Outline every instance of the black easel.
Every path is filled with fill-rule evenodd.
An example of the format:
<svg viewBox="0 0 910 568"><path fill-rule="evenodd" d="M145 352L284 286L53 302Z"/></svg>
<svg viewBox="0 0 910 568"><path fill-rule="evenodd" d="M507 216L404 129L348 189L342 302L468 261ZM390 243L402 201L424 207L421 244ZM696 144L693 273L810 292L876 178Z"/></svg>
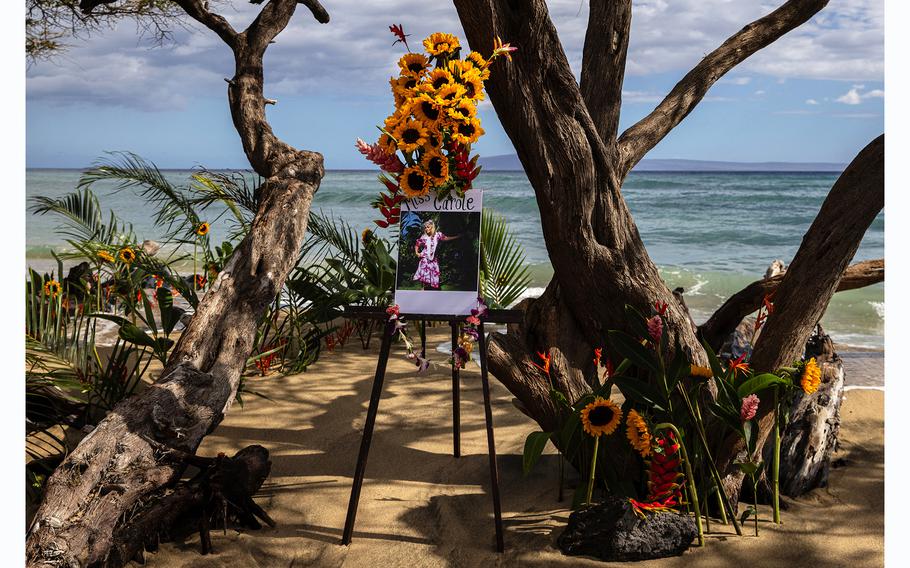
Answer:
<svg viewBox="0 0 910 568"><path fill-rule="evenodd" d="M497 551L504 552L504 546L501 508L490 393L487 366L487 344L484 327L484 322L509 323L520 323L523 319L523 312L516 310L489 310L478 327L479 336L478 357L480 364L490 469ZM342 540L342 544L351 544L355 521L365 470L391 347L392 336L387 325L382 328L383 336L374 381L355 472ZM453 398L453 455L460 458L460 378L458 368L453 365L452 374ZM460 324L465 316L449 316L425 314L401 314L404 321L421 321L424 326L426 321L448 321L452 329L452 351L457 348ZM349 307L346 311L347 318L388 319L382 308Z"/></svg>

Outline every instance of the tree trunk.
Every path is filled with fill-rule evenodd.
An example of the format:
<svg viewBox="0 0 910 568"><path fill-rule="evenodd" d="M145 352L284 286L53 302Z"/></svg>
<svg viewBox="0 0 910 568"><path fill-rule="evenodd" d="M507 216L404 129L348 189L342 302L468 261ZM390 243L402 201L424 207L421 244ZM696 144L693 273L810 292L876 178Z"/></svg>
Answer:
<svg viewBox="0 0 910 568"><path fill-rule="evenodd" d="M175 0L189 15L216 33L234 52L237 71L228 88L232 116L252 168L267 179L259 189L259 207L249 231L208 292L171 355L160 379L141 393L119 403L75 449L48 480L45 496L27 536L27 565L94 566L111 565L110 551L125 522L151 497L180 477L187 460L163 459L162 447L176 449L191 457L206 435L217 426L233 402L252 344L258 322L283 285L298 256L305 233L310 205L324 173L321 154L297 150L276 138L266 120L264 108L262 59L268 45L287 25L296 8L298 0L271 0L244 32L235 32L224 18L209 11L201 0ZM328 17L315 0L304 2L323 23Z"/></svg>
<svg viewBox="0 0 910 568"><path fill-rule="evenodd" d="M884 134L866 146L852 161L834 184L815 219L804 237L793 261L780 282L774 297L774 312L769 316L753 351L751 366L756 372L773 371L801 359L809 336L823 315L867 229L884 206ZM743 475L733 463L736 456L744 447L739 436L730 436L718 453L719 469L724 476L726 489L734 497L738 496ZM756 418L760 427L755 451L760 454L773 426L772 397L764 397Z"/></svg>
<svg viewBox="0 0 910 568"><path fill-rule="evenodd" d="M529 304L524 325L511 336L495 336L491 342L490 369L519 400L519 406L549 432L558 421L554 404L549 400L550 381L532 364L532 352L550 350L553 357L549 380L570 398L588 390L584 378L592 371L591 350L602 345L609 355L608 329L626 329L624 305L629 304L648 314L655 301L670 304L665 323L671 346L677 340L691 362L704 365L706 357L682 305L674 300L643 245L619 188L631 168L697 106L713 84L739 63L813 17L827 4L827 0L791 0L734 34L689 71L651 113L616 137L632 7L630 0L592 1L583 53L581 85L576 82L543 0L455 0L455 5L471 47L486 54L498 36L520 48L512 62L499 68L487 85L490 98L534 189L554 276L542 298ZM819 218L831 235L823 246L808 238L796 257L821 255L817 284L800 277L804 261L796 262L782 281L778 297L806 298L808 289L821 294L805 304L824 308L836 287L866 228L866 210L875 203L863 202L860 222L850 210L858 205L846 185L861 192L871 185L854 175L864 158L841 177L827 201L839 203L834 212L821 211ZM801 309L799 317L772 317L760 344L767 353L777 349L790 360L794 350L783 345L802 344L821 313L800 321L807 313ZM803 296L783 291L786 282L803 282ZM736 479L729 492L737 496L741 479ZM793 300L784 300L781 311ZM769 423L763 422L764 437Z"/></svg>

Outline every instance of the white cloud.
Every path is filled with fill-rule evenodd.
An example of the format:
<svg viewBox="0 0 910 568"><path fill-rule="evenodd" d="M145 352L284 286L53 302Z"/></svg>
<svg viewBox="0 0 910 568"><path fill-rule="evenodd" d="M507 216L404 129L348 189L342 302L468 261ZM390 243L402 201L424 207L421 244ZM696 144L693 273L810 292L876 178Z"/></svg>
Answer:
<svg viewBox="0 0 910 568"><path fill-rule="evenodd" d="M74 41L72 49L55 62L40 62L27 72L27 98L70 105L76 103L124 106L152 110L183 108L198 97L224 97L225 85L221 78L233 75L233 62L229 49L208 30L196 25L191 29L174 28L173 42L161 48L137 39L135 24L127 22L83 42ZM331 15L330 24L319 25L302 6L266 56L266 97L319 94L369 99L384 91L401 51L386 26L402 22L414 46L431 31L446 30L465 38L452 2L334 0L326 5ZM737 76L724 79L732 85L747 85L759 74L772 77L782 83L789 78L832 79L855 82L883 80L883 9L881 0L841 0L826 7L819 15L737 67ZM782 1L742 2L718 0L635 0L627 68L628 77L668 74L680 77L743 25L770 12ZM587 23L587 3L582 0L551 0L547 3L571 65L578 73ZM262 8L244 1L221 6L223 14L238 29L244 28ZM627 101L656 103L664 94L632 90Z"/></svg>
<svg viewBox="0 0 910 568"><path fill-rule="evenodd" d="M817 105L819 104L817 100L810 98L811 99L808 99L804 102L808 105Z"/></svg>
<svg viewBox="0 0 910 568"><path fill-rule="evenodd" d="M764 90L756 90L754 93L754 95L759 96L761 96L765 94L767 92Z"/></svg>
<svg viewBox="0 0 910 568"><path fill-rule="evenodd" d="M751 77L732 77L730 78L722 78L718 83L724 83L742 86L746 85L750 83L752 79Z"/></svg>
<svg viewBox="0 0 910 568"><path fill-rule="evenodd" d="M849 105L857 105L861 104L863 100L870 98L884 98L884 91L879 89L871 90L865 93L861 92L866 87L863 85L854 85L847 93L835 99L837 102Z"/></svg>

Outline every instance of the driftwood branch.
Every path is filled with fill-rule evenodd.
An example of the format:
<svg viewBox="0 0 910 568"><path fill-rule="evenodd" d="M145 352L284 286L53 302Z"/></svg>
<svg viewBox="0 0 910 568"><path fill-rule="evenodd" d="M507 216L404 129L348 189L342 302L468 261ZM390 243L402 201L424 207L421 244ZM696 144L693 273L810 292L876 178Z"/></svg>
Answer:
<svg viewBox="0 0 910 568"><path fill-rule="evenodd" d="M782 273L772 277L755 281L726 300L703 325L698 328L699 336L716 350L720 347L724 340L745 317L759 309L765 296L771 294L778 288L786 273ZM843 273L837 287L837 292L865 287L883 281L885 276L885 259L878 259L859 262L848 267Z"/></svg>
<svg viewBox="0 0 910 568"><path fill-rule="evenodd" d="M719 47L710 53L680 81L651 113L626 130L619 138L621 161L619 172L623 177L655 146L697 106L712 85L725 74L754 53L769 45L791 30L803 24L828 4L828 0L790 0L769 14L749 24L728 39Z"/></svg>
<svg viewBox="0 0 910 568"><path fill-rule="evenodd" d="M632 0L602 1L590 2L589 19L584 43L580 87L584 101L591 116L604 143L611 146L615 145L619 121L623 83L632 13Z"/></svg>

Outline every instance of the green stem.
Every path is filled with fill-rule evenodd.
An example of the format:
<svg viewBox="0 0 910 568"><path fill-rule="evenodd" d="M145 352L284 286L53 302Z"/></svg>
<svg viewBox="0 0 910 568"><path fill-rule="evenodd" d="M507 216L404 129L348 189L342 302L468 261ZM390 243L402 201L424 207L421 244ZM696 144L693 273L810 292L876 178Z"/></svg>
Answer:
<svg viewBox="0 0 910 568"><path fill-rule="evenodd" d="M759 536L758 521L758 514L757 491L757 485L754 474L751 475L753 486L754 508L754 522L755 536L758 537Z"/></svg>
<svg viewBox="0 0 910 568"><path fill-rule="evenodd" d="M665 429L669 429L675 434L680 450L685 468L687 483L691 497L692 506L694 510L698 533L698 538L699 546L704 546L704 536L697 493L694 482L694 477L692 473L691 464L681 435L675 426L671 423L662 423L654 426L654 431Z"/></svg>
<svg viewBox="0 0 910 568"><path fill-rule="evenodd" d="M595 473L595 468L598 451L599 443L599 437L601 436L596 436L595 439L594 450L592 458L591 463L589 478L586 497L586 503L590 505L592 497Z"/></svg>
<svg viewBox="0 0 910 568"><path fill-rule="evenodd" d="M678 389L687 405L690 415L693 416L696 426L696 430L705 453L705 457L717 489L718 496L721 501L722 520L726 525L727 519L724 513L724 507L730 512L730 519L738 536L742 536L742 529L736 517L735 513L727 495L723 488L722 480L709 450L703 426L694 412L689 398L683 387L679 384Z"/></svg>
<svg viewBox="0 0 910 568"><path fill-rule="evenodd" d="M774 448L772 472L773 496L773 517L774 523L781 524L779 497L779 473L781 440L780 435L779 410L779 389L776 385L774 388Z"/></svg>

